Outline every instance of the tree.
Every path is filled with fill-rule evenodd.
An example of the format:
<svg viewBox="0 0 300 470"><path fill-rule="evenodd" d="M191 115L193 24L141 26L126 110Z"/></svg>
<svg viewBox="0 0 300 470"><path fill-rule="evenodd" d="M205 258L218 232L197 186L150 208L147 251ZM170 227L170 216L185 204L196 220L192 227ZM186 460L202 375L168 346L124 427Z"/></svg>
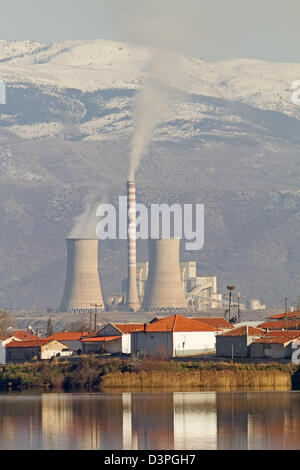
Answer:
<svg viewBox="0 0 300 470"><path fill-rule="evenodd" d="M12 331L15 327L15 320L10 310L6 309L1 309L0 312L0 336L3 337L7 337Z"/></svg>
<svg viewBox="0 0 300 470"><path fill-rule="evenodd" d="M68 330L70 331L83 332L81 333L89 331L88 321L84 314L81 314L75 321L69 324Z"/></svg>
<svg viewBox="0 0 300 470"><path fill-rule="evenodd" d="M54 331L54 328L52 323L51 318L49 318L47 323L47 327L46 334L47 337L53 335Z"/></svg>

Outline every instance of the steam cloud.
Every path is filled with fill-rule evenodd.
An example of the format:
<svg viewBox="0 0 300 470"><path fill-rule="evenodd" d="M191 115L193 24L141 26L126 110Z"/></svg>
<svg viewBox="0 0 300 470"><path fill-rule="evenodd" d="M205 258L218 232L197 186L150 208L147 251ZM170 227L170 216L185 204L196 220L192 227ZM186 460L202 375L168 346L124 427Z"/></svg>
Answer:
<svg viewBox="0 0 300 470"><path fill-rule="evenodd" d="M97 238L96 231L96 227L99 220L96 215L96 211L99 204L106 199L106 193L104 190L101 195L95 192L90 194L85 198L83 211L77 216L73 220L73 227L69 233L67 238L89 239L93 239Z"/></svg>
<svg viewBox="0 0 300 470"><path fill-rule="evenodd" d="M136 171L142 156L147 153L154 129L160 121L169 102L171 88L183 83L183 72L178 51L184 45L188 30L189 24L186 7L181 0L151 0L151 2L142 2L138 0L110 0L110 5L114 18L123 34L125 40L136 44L150 47L151 55L148 65L148 72L149 78L141 89L137 92L133 108L133 116L135 123L135 129L131 144L131 150L129 162L129 180L134 180Z"/></svg>

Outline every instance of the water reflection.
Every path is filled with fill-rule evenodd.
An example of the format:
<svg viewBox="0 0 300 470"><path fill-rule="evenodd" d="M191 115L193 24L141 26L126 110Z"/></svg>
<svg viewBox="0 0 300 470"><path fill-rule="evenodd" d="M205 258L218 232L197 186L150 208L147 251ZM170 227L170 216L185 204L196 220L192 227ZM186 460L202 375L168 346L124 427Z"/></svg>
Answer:
<svg viewBox="0 0 300 470"><path fill-rule="evenodd" d="M0 449L211 449L300 449L300 392L289 392L191 392L157 393L109 393L82 394L78 393L0 394Z"/></svg>

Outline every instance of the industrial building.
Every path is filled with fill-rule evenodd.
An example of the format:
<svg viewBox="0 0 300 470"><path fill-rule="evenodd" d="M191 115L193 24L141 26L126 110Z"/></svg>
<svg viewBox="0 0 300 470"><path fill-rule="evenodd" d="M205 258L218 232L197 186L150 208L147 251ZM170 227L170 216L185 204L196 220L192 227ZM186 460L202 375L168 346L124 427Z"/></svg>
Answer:
<svg viewBox="0 0 300 470"><path fill-rule="evenodd" d="M187 303L180 274L179 259L179 255L180 239L176 238L168 238L164 239L151 239L148 241L149 253L149 271L142 305L142 309L147 310L163 310L167 311L174 310L187 310Z"/></svg>
<svg viewBox="0 0 300 470"><path fill-rule="evenodd" d="M197 276L196 267L196 261L189 261L187 262L180 262L179 265L180 276L187 305L188 311L209 311L215 309L222 308L223 305L222 294L217 292L217 276ZM149 268L149 261L144 262L140 262L136 264L136 283L139 301L142 304L145 293L147 283ZM125 296L127 289L127 278L122 280L122 295Z"/></svg>
<svg viewBox="0 0 300 470"><path fill-rule="evenodd" d="M102 310L105 308L100 281L99 272L98 252L99 248L99 239L76 239L66 238L67 250L67 265L65 285L62 300L60 306L60 311L65 312L74 312L74 313Z"/></svg>

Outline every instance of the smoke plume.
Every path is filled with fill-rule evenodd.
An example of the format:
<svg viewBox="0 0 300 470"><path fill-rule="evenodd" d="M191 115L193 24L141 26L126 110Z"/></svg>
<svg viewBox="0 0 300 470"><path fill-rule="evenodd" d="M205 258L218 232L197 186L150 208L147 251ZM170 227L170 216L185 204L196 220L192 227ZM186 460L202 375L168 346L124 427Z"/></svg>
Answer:
<svg viewBox="0 0 300 470"><path fill-rule="evenodd" d="M87 195L84 201L84 205L83 209L80 214L73 219L73 227L69 233L67 238L89 239L93 239L97 238L96 229L97 224L99 220L97 216L96 217L96 212L98 205L106 200L106 192L104 189L101 194L95 191Z"/></svg>
<svg viewBox="0 0 300 470"><path fill-rule="evenodd" d="M177 0L151 0L151 2L142 2L138 0L109 0L114 19L123 33L124 40L143 46L149 46L149 60L147 66L148 78L136 95L133 107L133 117L135 124L134 132L131 144L128 179L133 181L141 158L148 152L154 129L162 120L164 112L168 106L170 99L170 90L182 84L184 75L180 62L179 50L185 41L188 25L186 12L181 2Z"/></svg>

